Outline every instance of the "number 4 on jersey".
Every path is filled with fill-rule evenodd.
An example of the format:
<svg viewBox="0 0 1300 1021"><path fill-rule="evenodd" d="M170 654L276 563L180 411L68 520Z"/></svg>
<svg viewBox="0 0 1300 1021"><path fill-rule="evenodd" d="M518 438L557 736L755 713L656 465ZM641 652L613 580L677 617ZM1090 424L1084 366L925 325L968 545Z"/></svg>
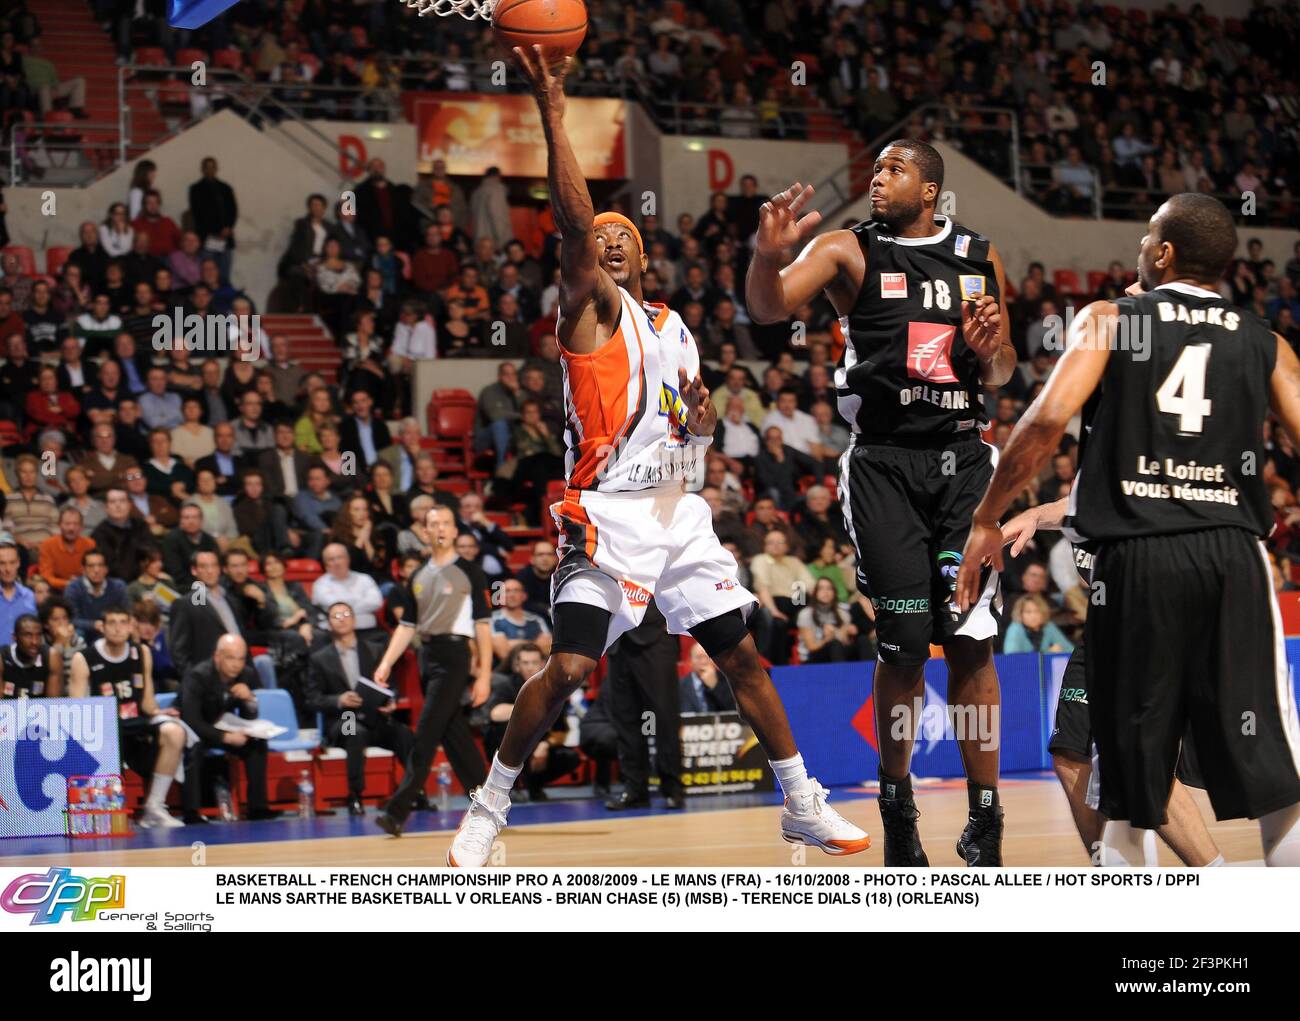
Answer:
<svg viewBox="0 0 1300 1021"><path fill-rule="evenodd" d="M1185 434L1200 434L1203 429L1203 419L1211 415L1211 401L1205 398L1205 383L1211 344L1196 344L1185 347L1156 394L1157 407L1163 413L1179 416L1179 432Z"/></svg>

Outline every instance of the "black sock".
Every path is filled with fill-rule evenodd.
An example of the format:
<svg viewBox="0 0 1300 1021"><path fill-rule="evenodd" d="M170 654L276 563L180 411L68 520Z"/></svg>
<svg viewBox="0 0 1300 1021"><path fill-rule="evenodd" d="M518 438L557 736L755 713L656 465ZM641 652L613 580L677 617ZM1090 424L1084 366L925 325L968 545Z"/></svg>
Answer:
<svg viewBox="0 0 1300 1021"><path fill-rule="evenodd" d="M910 775L903 778L893 778L880 769L878 774L880 789L879 797L883 800L911 800L913 795Z"/></svg>
<svg viewBox="0 0 1300 1021"><path fill-rule="evenodd" d="M974 811L981 809L996 809L999 805L998 790L996 786L988 786L969 781L967 781L969 811Z"/></svg>

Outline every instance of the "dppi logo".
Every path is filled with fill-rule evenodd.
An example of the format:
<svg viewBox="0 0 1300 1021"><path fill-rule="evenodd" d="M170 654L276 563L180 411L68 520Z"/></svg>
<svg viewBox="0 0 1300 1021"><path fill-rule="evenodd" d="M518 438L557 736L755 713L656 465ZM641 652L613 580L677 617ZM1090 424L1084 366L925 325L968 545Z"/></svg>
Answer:
<svg viewBox="0 0 1300 1021"><path fill-rule="evenodd" d="M0 908L11 914L32 914L31 925L59 923L67 912L72 911L72 921L94 920L99 911L124 908L125 901L125 876L121 875L94 878L75 876L67 868L52 868L45 874L24 874L11 881L0 895Z"/></svg>
<svg viewBox="0 0 1300 1021"><path fill-rule="evenodd" d="M715 591L730 591L738 588L738 583L730 578L715 584Z"/></svg>

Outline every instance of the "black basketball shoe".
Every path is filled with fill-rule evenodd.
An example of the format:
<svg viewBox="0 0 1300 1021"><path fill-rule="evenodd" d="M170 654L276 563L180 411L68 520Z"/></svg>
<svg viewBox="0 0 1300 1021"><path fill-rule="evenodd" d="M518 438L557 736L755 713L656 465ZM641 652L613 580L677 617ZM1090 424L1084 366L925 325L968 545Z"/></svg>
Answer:
<svg viewBox="0 0 1300 1021"><path fill-rule="evenodd" d="M878 802L882 820L884 836L884 865L888 867L928 867L929 863L920 841L916 823L920 815L913 799L909 796L904 798L880 798Z"/></svg>
<svg viewBox="0 0 1300 1021"><path fill-rule="evenodd" d="M956 845L957 854L971 867L1000 867L1002 863L1001 849L1003 830L1003 808L999 805L988 807L973 808L969 811L968 822Z"/></svg>

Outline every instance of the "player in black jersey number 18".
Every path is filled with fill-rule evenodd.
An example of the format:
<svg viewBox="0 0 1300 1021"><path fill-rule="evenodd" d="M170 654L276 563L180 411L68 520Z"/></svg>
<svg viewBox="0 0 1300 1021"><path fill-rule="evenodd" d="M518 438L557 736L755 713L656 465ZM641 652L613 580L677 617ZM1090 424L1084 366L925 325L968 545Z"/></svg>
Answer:
<svg viewBox="0 0 1300 1021"><path fill-rule="evenodd" d="M1005 287L1001 261L989 240L936 211L943 182L943 159L930 145L904 138L886 145L877 158L870 187L873 220L809 240L820 219L816 212L800 216L813 191L797 184L763 205L746 288L748 312L758 321L779 322L824 290L837 312L845 335L845 357L835 376L839 411L853 429L853 444L841 459L839 485L847 529L856 543L858 587L873 604L880 650L874 681L885 865L926 865L910 783L911 755L924 693L923 670L933 644L942 645L949 669L948 700L959 724L957 738L968 780L969 822L956 847L967 865L1001 865L1002 810L998 800L999 688L991 653L1000 607L996 576L987 571L982 596L972 608L959 613L951 598L971 513L991 474L995 451L980 439L983 388L1001 386L1016 367L1002 297Z"/></svg>
<svg viewBox="0 0 1300 1021"><path fill-rule="evenodd" d="M981 564L1002 565L1000 516L1058 446L1067 423L1083 409L1079 468L1063 523L1068 539L1092 544L1095 594L1086 620L1086 680L1100 771L1100 812L1109 820L1102 830L1101 865L1140 865L1146 832L1166 823L1168 799L1184 736L1190 732L1199 769L1218 819L1258 818L1266 865L1300 865L1300 734L1263 539L1273 524L1263 477L1262 424L1271 406L1292 439L1300 437L1300 362L1284 339L1250 313L1223 300L1216 288L1238 245L1230 212L1213 197L1189 193L1171 197L1151 219L1140 249L1138 273L1143 293L1088 305L1070 326L1065 354L1007 442L987 493L975 511L956 590L962 606L979 598Z"/></svg>

